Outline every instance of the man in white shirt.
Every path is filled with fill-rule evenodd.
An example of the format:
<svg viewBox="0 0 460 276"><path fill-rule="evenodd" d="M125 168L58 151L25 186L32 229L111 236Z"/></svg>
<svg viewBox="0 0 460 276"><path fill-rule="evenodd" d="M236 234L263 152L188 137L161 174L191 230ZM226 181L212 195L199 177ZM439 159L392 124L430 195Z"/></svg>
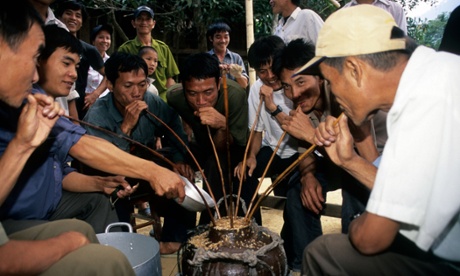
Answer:
<svg viewBox="0 0 460 276"><path fill-rule="evenodd" d="M322 74L331 84L331 88L345 114L336 124L336 118L330 117L316 129L315 141L318 146L324 146L331 160L348 171L359 172L368 162L359 157L350 146L350 137L347 123L348 117L358 126L371 119L378 110L388 111L388 138L375 180L369 186L372 190L365 212L350 224L349 235L331 235L320 237L305 249L302 271L305 275L374 275L378 273L386 275L452 275L460 273L460 199L459 172L460 138L458 108L460 104L460 57L421 46L405 35L388 12L370 5L359 5L335 12L326 21L319 34L315 57L295 74L312 73L320 69Z"/></svg>
<svg viewBox="0 0 460 276"><path fill-rule="evenodd" d="M287 44L292 40L299 38L303 38L307 42L316 45L318 33L324 23L320 16L312 10L308 9L303 9L299 8L300 0L269 0L274 14L280 14L282 18L280 19L276 28L273 34L282 38Z"/></svg>

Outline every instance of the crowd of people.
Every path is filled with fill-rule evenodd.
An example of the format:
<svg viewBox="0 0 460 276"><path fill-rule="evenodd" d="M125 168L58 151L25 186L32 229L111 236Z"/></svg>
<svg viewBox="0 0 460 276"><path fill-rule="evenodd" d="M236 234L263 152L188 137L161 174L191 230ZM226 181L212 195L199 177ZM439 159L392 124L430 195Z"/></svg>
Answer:
<svg viewBox="0 0 460 276"><path fill-rule="evenodd" d="M241 205L248 204L253 198L262 175L273 178L285 171L309 147L316 145L318 149L300 161L298 167L274 188L275 195L287 197L281 234L291 275L460 275L460 223L459 148L460 133L455 126L459 124L460 84L456 78L460 72L460 59L457 55L459 37L453 39L457 13L448 23L440 52L417 44L407 34L406 20L401 5L387 0L353 0L323 21L314 10L300 8L299 0L269 0L273 13L281 16L271 35L258 38L248 49L248 65L256 70L257 82L250 84L245 63L240 55L229 50L231 28L223 21L211 23L205 35L211 47L208 52L191 54L179 68L167 44L152 37L155 13L150 7L140 6L134 11L131 23L137 35L109 54L114 28L106 23L91 28L90 44L78 38L78 33L88 16L84 4L74 0L60 1L54 11L49 7L54 1L18 0L0 3L0 66L8 68L0 78L0 221L0 275L135 275L126 257L116 249L100 245L95 234L102 233L111 222L128 221L135 207L146 215L164 217L161 231L151 234L160 241L160 254L176 253L196 226L211 223L210 213L202 212L197 223L197 214L180 206L185 194L182 176L193 182L199 166L216 200L241 192ZM322 235L320 216L325 204L327 191L342 188L342 234ZM263 226L260 210L255 210L253 220ZM242 217L246 208L238 208Z"/></svg>

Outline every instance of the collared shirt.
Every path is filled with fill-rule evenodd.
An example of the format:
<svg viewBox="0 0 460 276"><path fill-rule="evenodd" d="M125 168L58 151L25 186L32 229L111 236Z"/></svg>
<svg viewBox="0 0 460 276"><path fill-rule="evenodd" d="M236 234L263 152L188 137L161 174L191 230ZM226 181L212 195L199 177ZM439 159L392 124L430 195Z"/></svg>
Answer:
<svg viewBox="0 0 460 276"><path fill-rule="evenodd" d="M226 50L226 54L225 54L223 62L219 61L220 62L224 64L237 64L241 66L243 70L242 75L248 79L249 79L244 63L240 55L227 49ZM217 56L214 51L214 48L207 52L217 58ZM235 77L234 77L229 73L227 73L227 79L231 79L236 81Z"/></svg>
<svg viewBox="0 0 460 276"><path fill-rule="evenodd" d="M88 70L88 72L87 85L85 89L85 93L88 94L94 92L99 86L104 77L99 72L95 70L90 66ZM106 53L105 52L102 58L104 62L108 60L110 56ZM99 97L100 98L106 95L106 94L110 92L107 88Z"/></svg>
<svg viewBox="0 0 460 276"><path fill-rule="evenodd" d="M300 38L304 39L306 43L307 42L316 45L317 38L319 33L319 31L324 23L320 16L313 11L308 9L300 9L298 6L287 19L285 23L285 17L280 19L276 28L273 34L280 37L287 43L293 40Z"/></svg>
<svg viewBox="0 0 460 276"><path fill-rule="evenodd" d="M459 245L460 241L460 174L459 170L460 166L460 131L457 127L460 123L459 109L460 101L460 57L449 53L439 52L420 45L412 54L401 76L392 107L388 113L387 119L388 139L366 209L370 213L396 221L400 223L400 233L412 241L421 249L425 251L432 250L437 256L454 261L460 261Z"/></svg>
<svg viewBox="0 0 460 276"><path fill-rule="evenodd" d="M46 220L53 213L61 198L62 194L62 181L65 175L74 170L67 166L67 162L71 160L68 152L73 145L78 142L81 137L85 132L83 128L75 124L64 118L59 118L44 143L38 147L30 157L23 169L18 179L16 184L0 208L0 220L11 218L19 220L30 219L35 219ZM0 154L2 155L10 142L16 134L17 125L18 119L21 109L16 109L3 105L0 109ZM34 85L34 92L44 94L43 90Z"/></svg>
<svg viewBox="0 0 460 276"><path fill-rule="evenodd" d="M173 56L167 44L159 40L152 39L151 46L157 51L158 55L158 65L155 71L151 77L155 79L155 83L154 83L158 90L162 99L166 101L166 95L165 93L167 89L166 85L167 79L179 75L179 70L177 66ZM132 54L137 55L140 48L144 46L137 36L132 40L130 40L122 44L118 49L118 51Z"/></svg>
<svg viewBox="0 0 460 276"><path fill-rule="evenodd" d="M273 117L267 109L263 106L255 126L254 130L258 132L263 132L262 146L269 146L273 150L275 149L281 136L283 135L284 131L281 127L280 123ZM254 123L254 121L257 115L257 109L260 102L260 90L263 84L263 82L259 79L251 86L248 99L248 111L249 115L248 122L248 128L251 129ZM281 158L289 158L298 152L298 146L297 139L287 134L282 141L276 154ZM273 102L281 107L282 111L287 114L293 109L293 102L285 96L283 88L273 92Z"/></svg>
<svg viewBox="0 0 460 276"><path fill-rule="evenodd" d="M129 136L122 132L121 127L124 117L115 106L113 93L110 93L104 97L97 100L88 111L84 119L87 122L113 132L121 136L130 138L154 150L155 148L156 137L160 137L164 135L171 147L172 162L185 161L186 150L170 131L169 131L158 121L150 115L146 114L141 114L137 124ZM150 93L144 93L144 100L148 106L148 110L154 114L170 127L187 145L187 136L183 130L181 122L177 113L160 98ZM86 126L84 126L89 134L102 138L112 143L119 148L127 152L131 150L131 142L117 136L110 135L102 131Z"/></svg>
<svg viewBox="0 0 460 276"><path fill-rule="evenodd" d="M400 29L402 29L407 35L407 24L405 15L404 11L402 7L399 3L393 1L387 0L375 0L371 5L381 8L385 10L391 14L394 18L396 22ZM359 3L355 0L351 0L351 1L343 6L343 8L359 5Z"/></svg>
<svg viewBox="0 0 460 276"><path fill-rule="evenodd" d="M66 25L61 21L56 18L51 8L48 7L48 14L46 19L45 22L46 25L52 25L54 24L61 28L65 29L65 30L69 31Z"/></svg>

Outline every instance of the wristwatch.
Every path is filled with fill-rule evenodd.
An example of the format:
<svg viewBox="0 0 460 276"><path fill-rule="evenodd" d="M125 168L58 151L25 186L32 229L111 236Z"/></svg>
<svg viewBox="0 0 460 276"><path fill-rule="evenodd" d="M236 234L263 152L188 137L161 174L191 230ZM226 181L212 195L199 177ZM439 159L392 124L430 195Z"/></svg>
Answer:
<svg viewBox="0 0 460 276"><path fill-rule="evenodd" d="M278 104L276 110L270 113L271 115L271 116L275 117L277 115L281 112L282 112L282 109Z"/></svg>

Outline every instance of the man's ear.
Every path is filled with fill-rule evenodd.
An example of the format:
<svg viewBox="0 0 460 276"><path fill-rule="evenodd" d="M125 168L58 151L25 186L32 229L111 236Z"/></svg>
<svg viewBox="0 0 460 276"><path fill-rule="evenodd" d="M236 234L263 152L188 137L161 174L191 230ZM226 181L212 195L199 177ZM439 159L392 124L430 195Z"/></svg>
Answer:
<svg viewBox="0 0 460 276"><path fill-rule="evenodd" d="M154 29L156 24L156 20L153 20L153 24L152 29Z"/></svg>
<svg viewBox="0 0 460 276"><path fill-rule="evenodd" d="M110 82L112 81L106 80L107 89L109 89L109 91L113 92L113 87L114 87L112 83Z"/></svg>
<svg viewBox="0 0 460 276"><path fill-rule="evenodd" d="M356 58L357 57L347 57L345 61L344 68L344 74L346 74L346 76L350 77L350 81L354 82L357 87L361 87L362 86L363 76L364 71L363 70L363 65L361 60Z"/></svg>
<svg viewBox="0 0 460 276"><path fill-rule="evenodd" d="M132 27L135 28L136 28L135 25L135 20L131 20Z"/></svg>

